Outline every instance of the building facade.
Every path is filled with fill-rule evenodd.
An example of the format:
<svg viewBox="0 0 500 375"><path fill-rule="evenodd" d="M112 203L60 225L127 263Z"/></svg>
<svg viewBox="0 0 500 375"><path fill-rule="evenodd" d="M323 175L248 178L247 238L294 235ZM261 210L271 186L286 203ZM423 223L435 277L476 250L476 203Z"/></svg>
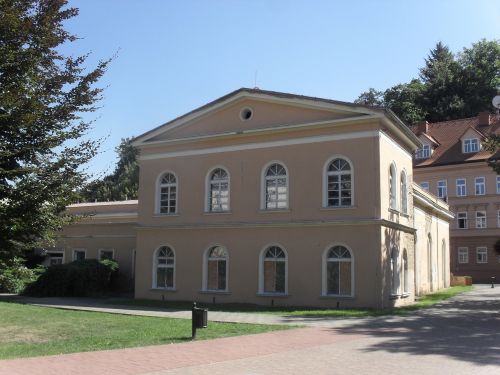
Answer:
<svg viewBox="0 0 500 375"><path fill-rule="evenodd" d="M421 123L413 129L423 143L422 147L416 151L414 162L414 180L426 190L447 201L456 216L450 227L450 247L451 272L458 276L472 276L474 282L490 282L492 276L500 280L500 254L495 249L495 245L500 239L500 177L486 164L489 158L499 158L483 149L482 142L490 134L500 134L500 117L482 112L478 117L437 123Z"/></svg>
<svg viewBox="0 0 500 375"><path fill-rule="evenodd" d="M120 227L136 236L134 269L135 281L135 296L139 298L302 306L374 307L381 308L412 303L416 295L449 286L449 250L448 221L453 217L446 204L413 184L412 154L422 143L392 112L382 109L328 100L253 89L240 89L140 136L133 143L140 151L139 200L134 228ZM101 207L83 204L72 209L94 211L96 215L85 220L92 222L73 226L74 231L92 231L102 226L99 216Z"/></svg>

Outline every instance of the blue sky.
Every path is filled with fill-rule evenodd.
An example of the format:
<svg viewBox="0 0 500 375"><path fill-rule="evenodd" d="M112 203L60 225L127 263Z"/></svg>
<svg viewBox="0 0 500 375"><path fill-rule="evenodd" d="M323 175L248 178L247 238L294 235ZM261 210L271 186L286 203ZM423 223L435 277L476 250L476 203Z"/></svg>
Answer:
<svg viewBox="0 0 500 375"><path fill-rule="evenodd" d="M65 53L74 55L91 52L87 65L92 68L99 58L105 59L119 52L100 84L106 88L100 111L92 115L96 122L90 136L96 138L107 137L100 154L89 166L96 173L113 170L116 159L114 149L122 137L136 136L195 108L241 87L253 87L256 74L258 88L350 101L370 87L383 89L416 77L430 49L440 40L457 52L482 38L491 39L500 38L500 0L418 0L341 1L221 0L217 1L117 0L69 0L69 4L80 9L80 15L66 23L66 28L83 39L64 47Z"/></svg>

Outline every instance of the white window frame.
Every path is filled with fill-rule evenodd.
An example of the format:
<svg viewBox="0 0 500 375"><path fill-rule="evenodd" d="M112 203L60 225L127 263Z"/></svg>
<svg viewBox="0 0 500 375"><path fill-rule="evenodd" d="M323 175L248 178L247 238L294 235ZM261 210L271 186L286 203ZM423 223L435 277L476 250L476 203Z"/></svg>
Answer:
<svg viewBox="0 0 500 375"><path fill-rule="evenodd" d="M87 249L85 248L73 248L72 251L72 261L76 261L77 260L76 256L76 252L84 252L84 260L87 259Z"/></svg>
<svg viewBox="0 0 500 375"><path fill-rule="evenodd" d="M437 194L438 198L443 199L441 200L447 201L448 195L447 180L440 180L438 181L437 182ZM440 186L440 183L444 183L444 184ZM444 195L443 193L444 191Z"/></svg>
<svg viewBox="0 0 500 375"><path fill-rule="evenodd" d="M332 156L324 163L323 168L323 186L322 207L325 208L334 208L332 209L338 208L353 207L354 205L355 194L354 193L354 170L352 161L347 157L343 155L337 154ZM351 205L328 206L328 180L329 174L328 170L331 163L337 159L342 159L348 163L350 168L351 186Z"/></svg>
<svg viewBox="0 0 500 375"><path fill-rule="evenodd" d="M487 264L488 262L488 258L487 247L476 247L476 263L479 264Z"/></svg>
<svg viewBox="0 0 500 375"><path fill-rule="evenodd" d="M420 185L421 188L426 191L429 192L430 186L429 182L425 181L423 182L421 182Z"/></svg>
<svg viewBox="0 0 500 375"><path fill-rule="evenodd" d="M389 167L389 180L388 178L389 186L389 208L393 210L398 210L398 189L397 168L395 162L393 161Z"/></svg>
<svg viewBox="0 0 500 375"><path fill-rule="evenodd" d="M403 295L408 295L409 293L409 286L410 282L409 275L409 264L407 250L403 248L403 253L401 259L401 271L402 285Z"/></svg>
<svg viewBox="0 0 500 375"><path fill-rule="evenodd" d="M401 191L400 194L401 206L401 210L403 214L408 214L408 180L406 172L404 168L401 173L400 182Z"/></svg>
<svg viewBox="0 0 500 375"><path fill-rule="evenodd" d="M468 264L469 262L469 251L468 247L458 247L457 252L457 259L459 264Z"/></svg>
<svg viewBox="0 0 500 375"><path fill-rule="evenodd" d="M429 144L423 144L423 147L416 150L415 157L417 159L426 159L430 157L431 155L431 148Z"/></svg>
<svg viewBox="0 0 500 375"><path fill-rule="evenodd" d="M268 296L288 296L288 257L289 259L288 253L285 247L278 243L269 243L262 248L259 255L259 269L258 292L259 295ZM274 293L266 292L264 290L264 268L265 254L270 247L278 247L284 252L285 256L285 289L284 293L278 292Z"/></svg>
<svg viewBox="0 0 500 375"><path fill-rule="evenodd" d="M112 252L112 260L116 261L115 256L115 249L113 248L102 248L98 249L98 260L103 260L102 257L102 252Z"/></svg>
<svg viewBox="0 0 500 375"><path fill-rule="evenodd" d="M478 176L480 177L475 177L475 195L485 195L486 193L486 178L483 176ZM481 190L478 194L478 187L480 191L482 186L482 193ZM480 181L482 178L482 182Z"/></svg>
<svg viewBox="0 0 500 375"><path fill-rule="evenodd" d="M290 193L289 184L290 176L289 171L287 165L283 162L279 160L273 160L264 165L261 171L261 190L260 209L264 211L278 211L289 210L289 205ZM286 175L286 191L287 189L286 198L286 207L280 208L267 208L267 187L266 180L267 182L266 176L268 168L275 164L279 164L285 169Z"/></svg>
<svg viewBox="0 0 500 375"><path fill-rule="evenodd" d="M456 196L459 197L466 197L467 195L467 188L466 179L464 178L459 178L457 179L456 180ZM461 182L460 184L458 183L463 181L463 184Z"/></svg>
<svg viewBox="0 0 500 375"><path fill-rule="evenodd" d="M486 229L487 227L487 218L486 211L476 211L476 228L479 229ZM484 214L484 216L480 216L479 214Z"/></svg>
<svg viewBox="0 0 500 375"><path fill-rule="evenodd" d="M176 268L177 258L175 249L169 244L162 244L156 248L153 254L153 269L152 276L153 274L152 285L152 289L170 290L171 291L176 290ZM167 264L163 268L173 268L173 287L160 287L157 285L157 281L158 259L158 253L164 246L171 249L174 255L173 258L173 264L171 267Z"/></svg>
<svg viewBox="0 0 500 375"><path fill-rule="evenodd" d="M230 260L230 256L227 247L219 243L215 243L206 248L203 254L202 282L202 291L210 293L229 293L229 284L230 278L229 280L230 275L229 273L230 269L229 264ZM225 259L226 265L226 287L224 290L220 289L208 289L208 268L209 254L211 250L216 247L220 247L224 249L227 255Z"/></svg>
<svg viewBox="0 0 500 375"><path fill-rule="evenodd" d="M159 174L156 181L155 202L155 214L163 216L173 216L178 214L179 206L179 179L176 173L171 170L165 170ZM160 194L161 196L161 181L166 174L171 173L175 177L176 197L176 203L175 212L171 213L161 213L160 209L161 201Z"/></svg>
<svg viewBox="0 0 500 375"><path fill-rule="evenodd" d="M230 203L231 201L230 197L231 193L231 188L230 175L228 169L222 165L218 165L211 168L208 172L206 176L205 183L205 213L228 213L231 209ZM227 177L228 191L228 201L227 206L228 206L227 210L212 210L211 199L211 194L212 182L211 177L215 170L220 169L226 172Z"/></svg>
<svg viewBox="0 0 500 375"><path fill-rule="evenodd" d="M478 138L469 138L463 140L463 153L476 153L480 151L480 143Z"/></svg>
<svg viewBox="0 0 500 375"><path fill-rule="evenodd" d="M463 212L457 212L457 229L463 230L464 229L468 229L468 217L467 212L461 211ZM462 229L460 226L460 219L464 219L465 221L465 225ZM464 214L463 216L461 215Z"/></svg>
<svg viewBox="0 0 500 375"><path fill-rule="evenodd" d="M54 265L60 264L64 264L65 262L65 251L63 250L47 250L47 254L49 258L49 266ZM51 264L51 258L52 258L49 254L49 253L53 253L62 254L62 257L57 257L57 259L62 258L61 263Z"/></svg>
<svg viewBox="0 0 500 375"><path fill-rule="evenodd" d="M353 250L349 246L344 243L336 242L330 244L324 249L322 257L322 297L336 297L334 298L350 297L351 298L355 296L355 279L354 275L355 271L355 258ZM327 279L328 275L327 273L328 267L327 269L328 256L329 252L332 248L337 246L341 246L345 248L350 252L351 276L351 292L349 295L329 294L328 291ZM336 260L339 262L346 262L348 261L342 260Z"/></svg>

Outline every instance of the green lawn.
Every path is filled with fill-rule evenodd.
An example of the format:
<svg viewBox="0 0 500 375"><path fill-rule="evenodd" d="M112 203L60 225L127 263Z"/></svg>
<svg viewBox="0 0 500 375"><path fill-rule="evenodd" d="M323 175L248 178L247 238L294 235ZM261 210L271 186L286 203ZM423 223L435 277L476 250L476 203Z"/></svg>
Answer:
<svg viewBox="0 0 500 375"><path fill-rule="evenodd" d="M290 316L315 317L359 317L406 314L419 309L431 307L432 305L461 293L472 290L472 286L457 286L424 296L417 302L410 306L384 310L366 309L315 309L304 307L263 306L247 304L199 304L199 306L208 307L210 311L244 312L249 313L259 313ZM170 301L123 299L112 299L104 302L115 305L143 306L148 307L174 309L191 309L191 302L181 301Z"/></svg>
<svg viewBox="0 0 500 375"><path fill-rule="evenodd" d="M0 302L0 359L49 355L76 352L184 342L191 339L191 320L133 316L92 312L76 311L48 308L5 302ZM197 330L197 339L208 339L231 336L258 333L287 328L291 327L209 322L208 328Z"/></svg>

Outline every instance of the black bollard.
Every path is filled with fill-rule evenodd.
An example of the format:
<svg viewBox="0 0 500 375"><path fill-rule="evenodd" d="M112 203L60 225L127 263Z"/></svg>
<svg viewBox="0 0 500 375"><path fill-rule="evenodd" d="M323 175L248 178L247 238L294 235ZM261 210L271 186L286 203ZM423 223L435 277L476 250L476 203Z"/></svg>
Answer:
<svg viewBox="0 0 500 375"><path fill-rule="evenodd" d="M196 302L193 302L192 313L192 339L194 340L196 337L196 325L195 320L196 306Z"/></svg>
<svg viewBox="0 0 500 375"><path fill-rule="evenodd" d="M494 288L495 276L492 276L491 279L491 288Z"/></svg>

